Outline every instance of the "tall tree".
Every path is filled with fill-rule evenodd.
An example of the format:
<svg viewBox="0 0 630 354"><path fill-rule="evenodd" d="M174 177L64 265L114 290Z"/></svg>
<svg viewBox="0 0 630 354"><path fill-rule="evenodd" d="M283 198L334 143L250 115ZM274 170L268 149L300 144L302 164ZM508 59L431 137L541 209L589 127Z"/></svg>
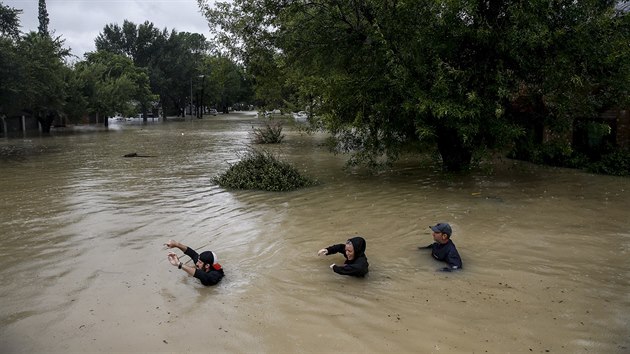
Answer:
<svg viewBox="0 0 630 354"><path fill-rule="evenodd" d="M35 116L38 120L44 133L48 133L54 120L62 114L66 96L65 76L67 72L64 59L69 55L69 51L63 47L63 41L59 39L54 39L49 36L42 36L34 32L31 32L17 43L17 57L20 63L21 73L20 82L15 99L11 104L14 109L14 113L19 113L20 110Z"/></svg>
<svg viewBox="0 0 630 354"><path fill-rule="evenodd" d="M124 55L132 59L135 66L146 69L150 79L151 89L155 92L159 92L157 84L160 78L155 77L154 62L159 60L159 54L167 39L168 35L166 28L162 30L157 29L152 22L146 21L142 24L138 25L125 19L121 28L118 24L108 24L95 40L97 50L102 51L107 51L112 53ZM149 106L144 105L142 109L144 120L146 121L147 113Z"/></svg>
<svg viewBox="0 0 630 354"><path fill-rule="evenodd" d="M126 115L131 115L157 98L151 93L148 75L145 68L137 68L129 57L104 51L98 51L86 54L86 60L76 64L75 69L78 76L75 80L79 86L78 90L85 99L89 112L96 115L99 120L117 112ZM108 120L104 119L105 125Z"/></svg>
<svg viewBox="0 0 630 354"><path fill-rule="evenodd" d="M196 93L200 89L202 82L198 76L202 74L199 68L202 61L208 50L208 44L204 36L200 34L185 32L179 32L172 30L165 40L157 47L157 51L150 63L151 80L153 89L160 94L164 109L169 112L184 115L185 107L189 106L192 98L196 97Z"/></svg>
<svg viewBox="0 0 630 354"><path fill-rule="evenodd" d="M244 98L250 91L241 68L226 58L215 58L211 56L211 47L203 35L195 33L159 30L150 21L136 26L133 22L125 20L122 27L116 24L107 24L94 42L98 50L121 54L131 58L136 66L146 68L149 74L152 90L159 95L164 112L184 114L185 107L193 105L199 107L202 102L205 107L211 102L219 105L224 112L233 103ZM203 92L204 98L200 98Z"/></svg>
<svg viewBox="0 0 630 354"><path fill-rule="evenodd" d="M4 5L0 3L0 116L9 113L15 113L16 109L15 105L22 85L21 75L22 71L22 62L19 58L17 47L17 42L19 38L19 15L22 11Z"/></svg>
<svg viewBox="0 0 630 354"><path fill-rule="evenodd" d="M44 0L39 0L38 13L39 26L38 27L38 33L43 36L50 36L49 29L48 31L49 19L48 14L46 6L46 1Z"/></svg>
<svg viewBox="0 0 630 354"><path fill-rule="evenodd" d="M68 67L65 78L66 88L66 99L64 105L64 113L68 123L81 123L90 110L89 101L92 97L88 97L85 89L87 85L85 78L79 68L79 63L74 64L72 68Z"/></svg>
<svg viewBox="0 0 630 354"><path fill-rule="evenodd" d="M6 6L0 3L0 36L9 38L14 40L18 38L20 33L19 29L20 25L19 16L22 12L22 10L17 9Z"/></svg>
<svg viewBox="0 0 630 354"><path fill-rule="evenodd" d="M251 95L245 73L242 68L227 57L218 55L217 57L205 56L199 69L205 79L202 83L204 85L203 90L205 94L203 100L205 106L210 106L215 107L224 113L229 113L228 108L238 102L245 101L249 99Z"/></svg>

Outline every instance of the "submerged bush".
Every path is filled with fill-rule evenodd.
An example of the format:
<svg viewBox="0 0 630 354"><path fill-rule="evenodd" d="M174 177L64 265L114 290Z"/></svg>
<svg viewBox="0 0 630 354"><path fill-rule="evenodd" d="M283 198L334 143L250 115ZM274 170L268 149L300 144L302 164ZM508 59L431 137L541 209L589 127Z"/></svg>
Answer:
<svg viewBox="0 0 630 354"><path fill-rule="evenodd" d="M621 176L630 176L630 151L617 150L602 156L600 160L590 164L587 169L591 172L602 174Z"/></svg>
<svg viewBox="0 0 630 354"><path fill-rule="evenodd" d="M253 128L253 139L254 143L259 144L275 144L279 143L283 140L284 136L282 133L282 122L269 120L263 124L263 127L259 128Z"/></svg>
<svg viewBox="0 0 630 354"><path fill-rule="evenodd" d="M556 143L553 142L541 144L537 146L531 144L518 147L508 154L508 157L532 162L538 164L580 169L599 174L603 174L619 176L630 176L630 151L617 148L609 148L600 155L592 153L588 155L583 152L576 151L569 145L565 143Z"/></svg>
<svg viewBox="0 0 630 354"><path fill-rule="evenodd" d="M229 169L222 174L214 178L212 181L225 188L238 189L247 189L273 191L287 191L309 186L313 185L315 182L301 175L296 168L285 162L278 160L274 155L267 151L260 151L252 149L238 163L231 165Z"/></svg>

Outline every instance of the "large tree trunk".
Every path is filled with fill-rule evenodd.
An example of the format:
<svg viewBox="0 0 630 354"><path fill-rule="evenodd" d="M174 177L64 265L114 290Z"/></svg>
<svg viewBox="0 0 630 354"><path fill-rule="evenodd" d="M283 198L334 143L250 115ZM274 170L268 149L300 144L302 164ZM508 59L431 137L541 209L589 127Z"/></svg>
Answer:
<svg viewBox="0 0 630 354"><path fill-rule="evenodd" d="M443 170L451 172L456 172L468 170L470 168L472 157L472 149L466 146L456 130L452 128L441 127L437 129L438 143L438 149L442 158L442 164Z"/></svg>
<svg viewBox="0 0 630 354"><path fill-rule="evenodd" d="M51 127L55 117L54 114L47 113L42 116L40 113L37 117L41 127L42 133L47 134L49 134L51 130Z"/></svg>
<svg viewBox="0 0 630 354"><path fill-rule="evenodd" d="M143 120L143 124L146 124L148 121L148 116L147 118L148 113L147 110L147 106L143 104L142 106L141 104L141 108Z"/></svg>

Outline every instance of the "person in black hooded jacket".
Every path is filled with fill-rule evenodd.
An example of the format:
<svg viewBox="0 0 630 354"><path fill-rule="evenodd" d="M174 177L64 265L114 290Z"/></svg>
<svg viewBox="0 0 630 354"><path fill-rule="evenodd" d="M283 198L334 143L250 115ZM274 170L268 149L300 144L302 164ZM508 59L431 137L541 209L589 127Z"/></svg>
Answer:
<svg viewBox="0 0 630 354"><path fill-rule="evenodd" d="M346 259L343 265L337 265L333 263L330 267L337 274L360 277L364 277L368 272L369 263L365 254L366 246L366 241L361 237L354 237L347 240L345 244L336 244L318 251L318 256L335 254L336 253L342 253Z"/></svg>

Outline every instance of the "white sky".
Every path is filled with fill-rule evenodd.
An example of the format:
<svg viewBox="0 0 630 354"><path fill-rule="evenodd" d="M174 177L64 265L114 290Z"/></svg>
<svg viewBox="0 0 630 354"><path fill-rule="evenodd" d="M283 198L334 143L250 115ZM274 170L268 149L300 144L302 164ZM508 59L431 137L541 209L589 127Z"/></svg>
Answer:
<svg viewBox="0 0 630 354"><path fill-rule="evenodd" d="M106 24L115 23L122 26L125 19L135 23L140 24L148 20L161 30L166 27L169 31L174 29L180 32L190 32L202 34L209 38L208 23L199 11L196 0L46 0L47 9L49 17L49 31L56 36L61 36L65 41L65 48L71 48L73 54L82 59L85 52L95 50L94 40L103 29ZM23 10L20 17L21 32L37 31L38 23L38 0L0 0L6 6Z"/></svg>

